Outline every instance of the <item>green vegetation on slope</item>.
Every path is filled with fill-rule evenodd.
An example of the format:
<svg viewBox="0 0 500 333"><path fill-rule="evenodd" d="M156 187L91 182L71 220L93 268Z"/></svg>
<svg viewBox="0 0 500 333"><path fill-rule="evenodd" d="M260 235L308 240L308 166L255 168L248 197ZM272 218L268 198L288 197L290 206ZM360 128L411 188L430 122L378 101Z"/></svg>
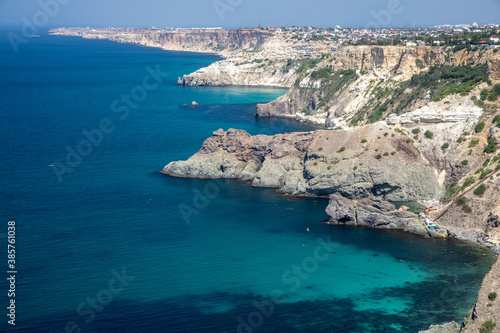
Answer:
<svg viewBox="0 0 500 333"><path fill-rule="evenodd" d="M408 107L414 100L423 98L426 92L430 90L430 96L432 101L438 101L451 94L458 93L462 95L466 95L479 83L486 80L485 73L485 65L475 66L458 66L454 67L446 65L441 67L430 67L429 71L414 75L410 80L402 83L400 87L394 92L394 98L400 101L397 107L399 113ZM405 91L410 91L410 93L405 93Z"/></svg>

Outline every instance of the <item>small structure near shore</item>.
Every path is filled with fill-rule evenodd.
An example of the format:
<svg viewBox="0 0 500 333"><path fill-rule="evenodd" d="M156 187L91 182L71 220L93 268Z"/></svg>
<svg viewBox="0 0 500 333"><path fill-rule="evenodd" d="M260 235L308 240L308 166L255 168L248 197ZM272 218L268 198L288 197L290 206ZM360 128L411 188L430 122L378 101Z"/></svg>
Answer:
<svg viewBox="0 0 500 333"><path fill-rule="evenodd" d="M425 218L424 221L426 225L429 229L430 230L434 230L436 225L435 224L431 219L427 218Z"/></svg>
<svg viewBox="0 0 500 333"><path fill-rule="evenodd" d="M200 105L195 101L194 101L190 104L183 104L182 106L186 107L187 106L196 107Z"/></svg>

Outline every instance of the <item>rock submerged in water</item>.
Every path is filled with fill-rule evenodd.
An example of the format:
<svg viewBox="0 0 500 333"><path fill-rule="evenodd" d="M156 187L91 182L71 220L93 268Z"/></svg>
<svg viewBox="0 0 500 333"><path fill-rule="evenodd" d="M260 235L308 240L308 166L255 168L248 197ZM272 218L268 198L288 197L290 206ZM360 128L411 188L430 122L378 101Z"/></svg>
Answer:
<svg viewBox="0 0 500 333"><path fill-rule="evenodd" d="M204 142L200 150L186 161L171 162L161 172L170 176L207 179L222 178L230 178L251 181L253 186L276 188L283 192L298 195L327 196L336 193L348 198L379 198L392 201L410 201L422 198L439 198L442 190L432 170L421 157L413 145L403 136L384 124L378 123L354 130L302 132L295 133L279 134L273 136L261 135L252 136L243 130L230 129L226 132L220 129ZM394 136L379 136L385 132L393 132Z"/></svg>
<svg viewBox="0 0 500 333"><path fill-rule="evenodd" d="M454 321L448 323L440 325L431 325L428 330L418 332L421 333L456 333L460 332L460 325Z"/></svg>

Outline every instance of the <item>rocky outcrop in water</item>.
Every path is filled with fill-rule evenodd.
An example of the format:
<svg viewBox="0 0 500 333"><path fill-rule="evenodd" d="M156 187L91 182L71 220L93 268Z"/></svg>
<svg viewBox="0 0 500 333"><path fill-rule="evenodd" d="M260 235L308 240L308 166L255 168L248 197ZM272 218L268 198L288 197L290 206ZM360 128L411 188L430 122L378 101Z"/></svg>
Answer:
<svg viewBox="0 0 500 333"><path fill-rule="evenodd" d="M380 200L363 199L357 200L348 199L336 194L330 197L329 204L325 210L330 218L329 223L354 226L358 226L382 229L398 229L424 236L431 236L430 232L423 222L419 220L417 215L408 211L396 210L394 205L386 201Z"/></svg>
<svg viewBox="0 0 500 333"><path fill-rule="evenodd" d="M459 333L460 331L460 325L454 321L452 322L441 325L431 325L429 329L424 331L420 331L419 333Z"/></svg>
<svg viewBox="0 0 500 333"><path fill-rule="evenodd" d="M221 129L215 132L212 137L206 140L199 152L186 161L171 162L161 172L170 176L208 179L213 178L230 178L251 181L254 186L276 188L283 192L298 195L327 196L334 193L350 198L381 198L392 201L413 200L424 198L439 198L442 191L433 172L406 138L383 124L375 124L355 130L343 131L334 131L320 130L313 132L279 134L272 137L264 135L250 136L246 131L230 129L226 133Z"/></svg>

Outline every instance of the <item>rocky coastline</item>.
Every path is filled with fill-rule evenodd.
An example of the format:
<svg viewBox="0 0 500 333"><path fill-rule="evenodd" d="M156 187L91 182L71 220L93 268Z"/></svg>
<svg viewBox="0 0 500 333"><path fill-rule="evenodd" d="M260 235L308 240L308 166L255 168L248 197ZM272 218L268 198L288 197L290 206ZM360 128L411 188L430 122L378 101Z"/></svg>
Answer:
<svg viewBox="0 0 500 333"><path fill-rule="evenodd" d="M253 186L274 188L285 194L330 197L326 211L330 219L326 224L381 229L397 229L424 237L450 237L473 242L480 246L487 246L498 253L500 248L487 243L486 233L476 227L456 227L446 221L442 224L437 224L435 230L430 230L422 218L409 211L395 210L395 206L388 201L409 201L425 197L439 198L443 194L436 175L427 164L417 167L423 159L412 145L407 145L404 136L395 135L387 142L380 141L371 154L366 152L362 137L382 133L389 128L385 125L378 124L366 126L358 130L342 131L327 130L301 133L279 134L273 137L262 135L251 137L246 131L230 129L226 131L220 129L204 142L201 150L186 161L173 161L160 172L169 176L208 179L222 178L239 179L251 182ZM476 332L485 320L500 321L500 302L487 301L487 295L500 287L500 261L496 262L483 282L476 303L467 316L462 327L454 322L441 325L432 325L426 333L442 333ZM399 154L394 164L389 161L379 161L375 152L385 148L393 149ZM420 180L429 180L423 188ZM377 163L381 163L381 169L377 168Z"/></svg>
<svg viewBox="0 0 500 333"><path fill-rule="evenodd" d="M329 43L288 40L285 36L248 29L204 33L140 34L104 31L60 29L52 33L90 38L101 38L171 50L218 53L225 58L193 73L186 73L177 83L188 86L213 86L236 85L288 87L288 93L275 101L257 106L256 117L283 116L316 123L339 130L320 130L312 132L251 136L244 131L233 129L216 131L203 144L200 150L186 161L172 161L160 172L169 176L207 179L228 178L249 181L254 186L274 188L290 195L330 197L327 212L330 218L328 223L386 229L399 229L426 237L454 237L481 243L488 238L500 240L500 181L491 174L500 158L485 149L492 143L500 145L499 120L494 117L496 108L478 106L481 92L500 80L500 56L490 50L453 52L443 47L340 46ZM484 66L486 77L491 83L481 82L465 95L451 94L440 99L432 98L432 91L416 91L413 85L404 86L416 75L425 74L433 67L459 65ZM500 325L500 300L491 300L489 294L500 291L500 261L496 262L484 280L475 305L466 318L462 327L454 323L430 327L429 332L477 332L484 323L490 320ZM438 226L433 232L413 213L395 210L390 201L409 201L441 198L451 201L448 211L439 220ZM466 204L457 205L454 201L476 182L485 178L486 195L466 193L463 197ZM373 116L372 112L381 111L380 119Z"/></svg>

